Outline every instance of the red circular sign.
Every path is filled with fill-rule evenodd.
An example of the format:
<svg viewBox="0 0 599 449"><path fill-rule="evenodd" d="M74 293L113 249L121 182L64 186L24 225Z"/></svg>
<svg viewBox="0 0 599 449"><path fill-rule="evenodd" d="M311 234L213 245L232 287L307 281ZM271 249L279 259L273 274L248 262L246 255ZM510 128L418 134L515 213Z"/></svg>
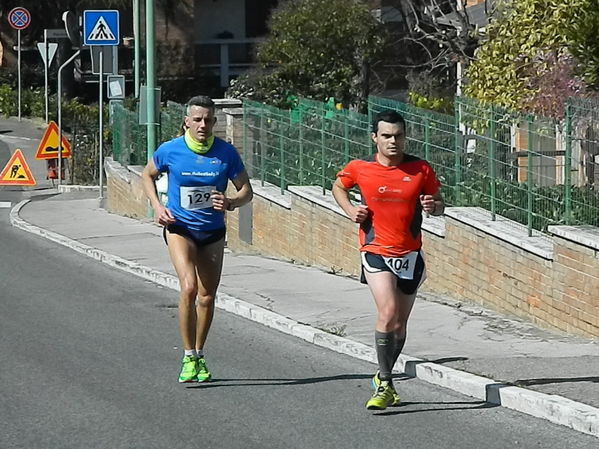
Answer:
<svg viewBox="0 0 599 449"><path fill-rule="evenodd" d="M22 7L16 7L11 10L8 15L8 20L12 28L19 30L25 29L30 25L31 21L31 16L28 10Z"/></svg>

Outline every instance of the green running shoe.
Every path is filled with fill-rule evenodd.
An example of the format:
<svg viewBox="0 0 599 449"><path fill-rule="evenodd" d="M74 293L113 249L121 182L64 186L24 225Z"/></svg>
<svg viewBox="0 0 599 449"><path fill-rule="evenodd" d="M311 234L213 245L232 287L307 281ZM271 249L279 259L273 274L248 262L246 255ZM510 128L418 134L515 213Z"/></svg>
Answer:
<svg viewBox="0 0 599 449"><path fill-rule="evenodd" d="M196 381L199 382L207 382L211 380L211 374L208 369L206 365L206 362L204 357L202 357L198 359L198 368L196 377Z"/></svg>
<svg viewBox="0 0 599 449"><path fill-rule="evenodd" d="M191 356L184 356L182 360L182 368L179 377L179 383L196 382L198 373L198 361L197 357Z"/></svg>
<svg viewBox="0 0 599 449"><path fill-rule="evenodd" d="M401 402L400 396L399 395L396 391L391 382L390 387L391 388L393 395L393 402L390 406L399 406ZM379 375L379 371L377 371L372 379L372 384L374 389L377 390L381 383L381 381Z"/></svg>
<svg viewBox="0 0 599 449"><path fill-rule="evenodd" d="M382 381L380 385L375 392L372 397L368 400L366 404L366 408L370 410L385 410L388 406L392 405L394 400L393 389L388 381Z"/></svg>

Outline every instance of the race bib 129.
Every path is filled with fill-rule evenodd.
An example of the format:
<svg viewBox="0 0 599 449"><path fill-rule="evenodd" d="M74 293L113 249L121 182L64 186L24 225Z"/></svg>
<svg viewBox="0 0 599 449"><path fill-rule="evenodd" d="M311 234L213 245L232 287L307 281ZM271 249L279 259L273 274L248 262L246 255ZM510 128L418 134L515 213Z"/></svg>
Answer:
<svg viewBox="0 0 599 449"><path fill-rule="evenodd" d="M208 208L213 206L213 202L211 197L213 189L214 191L216 186L200 186L192 187L180 186L180 203L181 207L188 210L203 209Z"/></svg>

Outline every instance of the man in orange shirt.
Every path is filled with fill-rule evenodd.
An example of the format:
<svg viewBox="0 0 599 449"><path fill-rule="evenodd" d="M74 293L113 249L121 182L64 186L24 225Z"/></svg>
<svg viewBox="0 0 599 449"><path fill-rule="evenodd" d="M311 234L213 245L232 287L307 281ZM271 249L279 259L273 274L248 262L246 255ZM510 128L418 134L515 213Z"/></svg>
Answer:
<svg viewBox="0 0 599 449"><path fill-rule="evenodd" d="M394 111L384 111L374 116L372 138L378 151L368 159L351 161L338 174L332 190L335 200L353 222L360 224L359 236L362 265L362 282L367 283L374 298L377 309L375 340L379 369L373 378L374 394L366 404L367 409L382 410L391 405L398 405L400 400L392 384L392 369L405 344L407 323L419 287L426 277L421 234L422 212L432 215L441 215L444 211L444 202L439 191L440 184L431 166L425 161L404 153L405 139L405 122L402 116ZM362 204L353 204L349 196L349 190L356 186L360 189Z"/></svg>

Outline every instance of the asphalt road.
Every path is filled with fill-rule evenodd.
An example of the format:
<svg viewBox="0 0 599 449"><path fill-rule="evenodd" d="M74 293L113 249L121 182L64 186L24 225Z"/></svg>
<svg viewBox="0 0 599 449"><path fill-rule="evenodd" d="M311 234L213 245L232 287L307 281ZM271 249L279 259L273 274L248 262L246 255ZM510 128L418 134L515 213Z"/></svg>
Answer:
<svg viewBox="0 0 599 449"><path fill-rule="evenodd" d="M207 361L216 380L208 384L189 386L176 383L181 353L175 315L176 293L110 268L60 246L11 227L8 222L8 208L0 208L0 448L49 449L54 448L167 449L204 447L234 449L269 448L277 449L376 448L487 449L526 448L597 448L596 438L415 380L399 379L395 382L404 400L403 406L376 413L365 410L364 403L371 393L369 382L375 366L332 352L218 310L207 348ZM0 205L7 193L0 189Z"/></svg>

